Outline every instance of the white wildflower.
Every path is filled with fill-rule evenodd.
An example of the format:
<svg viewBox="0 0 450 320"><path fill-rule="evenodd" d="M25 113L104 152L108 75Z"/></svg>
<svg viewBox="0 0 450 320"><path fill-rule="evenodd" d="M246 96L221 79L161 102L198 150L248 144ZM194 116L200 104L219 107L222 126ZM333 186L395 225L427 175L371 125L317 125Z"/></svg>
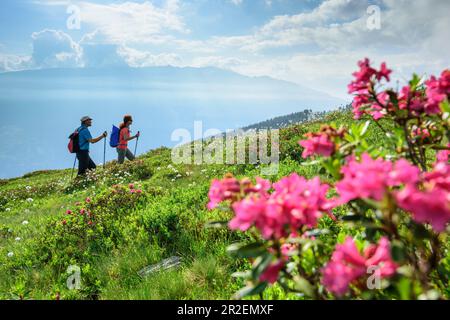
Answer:
<svg viewBox="0 0 450 320"><path fill-rule="evenodd" d="M33 199L31 198L27 198L26 201L31 203L32 201L33 203Z"/></svg>
<svg viewBox="0 0 450 320"><path fill-rule="evenodd" d="M30 223L26 220L25 219L22 223L22 225L27 225Z"/></svg>
<svg viewBox="0 0 450 320"><path fill-rule="evenodd" d="M16 237L15 240L16 241L21 241L21 238L20 237Z"/></svg>
<svg viewBox="0 0 450 320"><path fill-rule="evenodd" d="M12 252L8 252L7 256L11 258L12 257L14 256L14 253Z"/></svg>

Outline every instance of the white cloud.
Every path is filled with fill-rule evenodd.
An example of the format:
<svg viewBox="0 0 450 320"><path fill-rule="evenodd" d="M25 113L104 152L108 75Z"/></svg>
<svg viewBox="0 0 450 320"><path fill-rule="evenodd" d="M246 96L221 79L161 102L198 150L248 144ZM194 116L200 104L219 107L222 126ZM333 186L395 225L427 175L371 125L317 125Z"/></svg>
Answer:
<svg viewBox="0 0 450 320"><path fill-rule="evenodd" d="M32 60L31 56L24 56L18 55L4 54L0 53L0 72L4 72L17 71L29 69L32 67Z"/></svg>
<svg viewBox="0 0 450 320"><path fill-rule="evenodd" d="M129 2L108 5L85 2L78 3L81 9L81 26L91 26L95 31L85 35L79 43L75 43L63 33L46 34L57 44L50 44L33 55L33 62L41 52L41 64L56 65L68 65L105 66L126 64L135 67L170 65L179 66L215 66L254 76L266 75L311 86L341 97L347 97L346 85L356 67L356 61L366 56L378 63L385 60L403 80L414 71L421 73L436 73L449 65L448 54L450 47L450 21L447 16L450 11L450 1L440 0L418 1L396 0L375 0L381 7L381 30L371 30L367 28L367 7L375 1L365 0L326 0L313 10L291 15L276 16L263 25L255 27L251 33L231 36L214 36L201 40L190 34L181 14L183 8L178 0L166 0L163 5L158 7L149 2L139 3ZM22 68L29 63L26 57L0 56L0 68L7 69ZM241 0L234 2L241 5Z"/></svg>
<svg viewBox="0 0 450 320"><path fill-rule="evenodd" d="M157 7L147 1L142 3L128 2L117 4L97 4L89 2L81 2L77 4L79 6L81 15L81 27L86 24L93 27L99 33L104 37L105 41L118 44L143 43L151 43L165 39L168 32L188 33L189 31L178 14L179 8L178 0L166 0L164 7Z"/></svg>
<svg viewBox="0 0 450 320"><path fill-rule="evenodd" d="M238 70L239 67L246 65L248 61L234 57L212 56L205 56L203 57L197 57L193 59L190 65L194 67L218 67L224 69Z"/></svg>
<svg viewBox="0 0 450 320"><path fill-rule="evenodd" d="M175 66L183 66L182 60L179 55L173 53L153 54L150 52L142 51L124 46L122 46L117 50L118 54L129 66L134 67L166 66L168 65Z"/></svg>
<svg viewBox="0 0 450 320"><path fill-rule="evenodd" d="M74 42L69 35L61 31L46 29L32 34L33 45L32 62L35 67L40 68L72 67L81 66L82 64L81 58L82 54L82 50L78 43Z"/></svg>
<svg viewBox="0 0 450 320"><path fill-rule="evenodd" d="M235 5L239 5L242 4L243 0L231 0L229 1Z"/></svg>

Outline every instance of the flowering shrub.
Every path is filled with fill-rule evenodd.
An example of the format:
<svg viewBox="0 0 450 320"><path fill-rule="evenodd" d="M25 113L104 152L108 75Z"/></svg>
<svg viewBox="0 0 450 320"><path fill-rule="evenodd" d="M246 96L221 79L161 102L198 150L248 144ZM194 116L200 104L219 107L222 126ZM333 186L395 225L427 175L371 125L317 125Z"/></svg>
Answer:
<svg viewBox="0 0 450 320"><path fill-rule="evenodd" d="M450 165L448 161L450 113L450 70L444 70L438 78L433 76L424 82L416 75L398 92L387 86L392 71L383 62L378 70L372 67L369 59L358 62L359 68L348 88L355 96L352 107L355 119L369 119L361 123L356 122L349 128L336 128L334 124L322 126L319 132L305 134L306 139L299 141L303 158L315 158L313 162L323 167L327 184L319 176L308 180L294 172L274 183L257 177L254 185L248 177L240 180L228 174L221 180L213 180L210 187L208 209L220 208L231 211L233 216L228 223L229 229L250 233L255 242L234 244L229 247L229 252L240 258L249 258L252 263L252 271L237 274L245 279L247 286L236 294L238 298L263 292L269 283L276 283L289 292L296 292L308 298L405 298L448 297L449 274L442 266L448 263L447 236L450 219ZM385 135L382 145L376 145L366 140L367 132L371 124Z"/></svg>
<svg viewBox="0 0 450 320"><path fill-rule="evenodd" d="M79 263L86 260L92 253L101 250L110 250L126 240L125 230L131 225L134 218L131 214L135 209L145 202L145 193L136 185L116 185L93 198L88 197L82 202L75 203L73 207L65 211L62 217L55 218L48 226L48 231L37 247L41 251L40 255L45 262L58 266L65 266L72 261Z"/></svg>

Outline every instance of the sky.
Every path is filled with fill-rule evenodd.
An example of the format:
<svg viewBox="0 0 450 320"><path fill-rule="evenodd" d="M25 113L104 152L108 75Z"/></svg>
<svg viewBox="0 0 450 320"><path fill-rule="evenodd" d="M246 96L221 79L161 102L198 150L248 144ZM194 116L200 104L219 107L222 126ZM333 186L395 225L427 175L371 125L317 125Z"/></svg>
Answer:
<svg viewBox="0 0 450 320"><path fill-rule="evenodd" d="M445 0L251 0L170 0L126 1L109 0L89 1L40 0L2 0L0 4L0 72L50 68L127 66L134 67L165 66L218 67L250 76L266 76L289 81L313 88L341 98L348 98L346 87L358 61L367 56L377 64L385 60L395 73L394 81L404 81L414 72L424 75L436 74L449 67L450 35L450 1Z"/></svg>

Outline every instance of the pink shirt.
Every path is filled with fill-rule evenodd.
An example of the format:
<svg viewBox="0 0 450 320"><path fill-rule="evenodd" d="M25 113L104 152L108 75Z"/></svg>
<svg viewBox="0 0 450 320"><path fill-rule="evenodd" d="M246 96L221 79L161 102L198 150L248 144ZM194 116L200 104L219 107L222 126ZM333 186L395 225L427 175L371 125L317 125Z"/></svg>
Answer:
<svg viewBox="0 0 450 320"><path fill-rule="evenodd" d="M120 144L116 147L119 149L127 149L127 147L128 141L125 140L125 136L129 137L130 133L128 128L126 127L124 127L124 128L120 130L119 143Z"/></svg>

